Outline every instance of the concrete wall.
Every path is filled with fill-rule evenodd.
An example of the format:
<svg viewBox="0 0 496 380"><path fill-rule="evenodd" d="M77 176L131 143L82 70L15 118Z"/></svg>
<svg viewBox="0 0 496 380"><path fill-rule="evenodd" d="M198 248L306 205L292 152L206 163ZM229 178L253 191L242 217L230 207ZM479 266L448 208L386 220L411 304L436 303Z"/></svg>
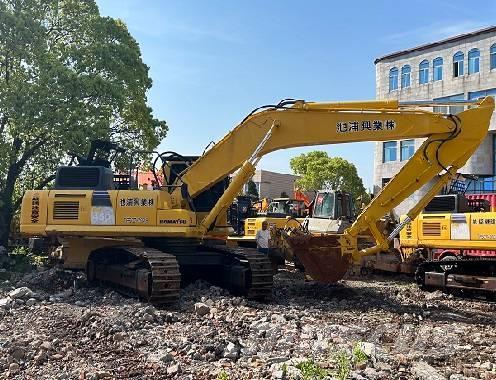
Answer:
<svg viewBox="0 0 496 380"><path fill-rule="evenodd" d="M490 46L496 43L496 31L468 37L461 41L445 43L441 45L426 48L418 51L408 52L399 56L384 59L376 63L376 99L396 99L400 101L431 100L438 98L462 94L466 100L469 92L473 92L496 88L496 69L490 70ZM494 150L491 132L461 171L463 173L479 175L494 175ZM382 185L383 178L392 178L406 162L400 162L400 144L398 140L397 161L383 163L383 143L376 143L374 153L374 192L378 192ZM468 74L468 52L475 47L480 50L479 73ZM453 77L453 56L458 50L464 54L464 75L457 77ZM426 190L427 186L394 210L396 214L405 213L410 207L414 205ZM443 57L443 79L433 82L433 60L438 57ZM419 84L419 64L424 60L429 60L429 81L425 84ZM407 64L411 66L410 87L401 88L401 68ZM389 91L389 72L392 67L398 68L398 81L399 85L397 90ZM491 119L490 131L496 131L496 114ZM416 139L415 144L416 150L421 144L423 139Z"/></svg>

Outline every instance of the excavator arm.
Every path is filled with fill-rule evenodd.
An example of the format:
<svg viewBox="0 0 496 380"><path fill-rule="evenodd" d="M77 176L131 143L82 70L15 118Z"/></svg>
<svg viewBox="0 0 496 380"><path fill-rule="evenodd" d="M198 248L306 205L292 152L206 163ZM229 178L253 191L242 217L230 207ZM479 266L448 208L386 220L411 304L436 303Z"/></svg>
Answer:
<svg viewBox="0 0 496 380"><path fill-rule="evenodd" d="M455 116L430 112L411 105L407 108L396 101L346 102L336 103L313 103L301 101L286 101L251 114L208 151L181 175L183 195L185 185L188 195L192 197L207 189L225 176L238 170L229 187L200 225L206 231L212 228L216 218L232 201L242 188L243 184L253 175L256 164L261 157L273 151L292 147L367 141L381 141L418 138L427 138L414 155L362 212L354 223L339 239L341 256L347 260L357 260L360 256L375 253L388 248L389 242L399 230L385 237L376 224L379 219L424 185L435 178L434 186L407 215L412 220L429 201L456 173L466 162L477 148L486 135L494 107L494 98L488 97L476 102L466 102L471 108ZM377 243L375 247L357 251L357 235L367 229L371 231ZM181 188L177 187L175 196L181 198ZM422 103L417 105L426 107L439 104Z"/></svg>

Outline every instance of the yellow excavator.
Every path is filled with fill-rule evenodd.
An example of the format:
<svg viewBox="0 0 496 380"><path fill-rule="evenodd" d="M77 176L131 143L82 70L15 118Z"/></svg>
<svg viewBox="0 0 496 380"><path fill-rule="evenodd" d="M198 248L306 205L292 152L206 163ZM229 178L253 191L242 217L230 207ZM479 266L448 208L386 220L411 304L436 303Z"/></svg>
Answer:
<svg viewBox="0 0 496 380"><path fill-rule="evenodd" d="M430 201L420 215L408 223L400 233L400 246L405 255L412 254L419 254L426 260L419 264L416 274L416 281L424 288L438 288L482 293L490 297L496 297L496 212L491 212L489 202L483 199L470 199L461 193L453 193L436 196Z"/></svg>
<svg viewBox="0 0 496 380"><path fill-rule="evenodd" d="M434 104L401 104L394 100L361 102L318 103L299 100L286 100L254 110L238 125L200 157L185 157L173 152L159 154L164 180L149 190L139 190L130 181L116 181L108 161L98 160L81 165L59 168L53 190L28 190L23 197L21 213L21 232L28 236L44 236L61 245L60 251L66 267L85 269L89 280L112 283L153 303L165 304L178 300L180 282L201 278L252 298L263 298L271 294L272 274L269 258L253 249L227 247L214 238L224 238L233 230L228 226L226 211L245 183L253 176L256 165L262 156L276 150L301 146L410 138L427 138L419 150L361 213L351 227L336 237L333 246L303 251L299 259L316 280L332 282L340 279L352 261L388 248L389 243L405 224L415 217L438 191L466 162L486 135L494 106L494 99L489 97L477 102L470 102L471 108L455 116L425 111L418 106L430 107ZM383 236L376 223L383 215L433 178L436 183L391 236ZM357 242L358 233L368 228L378 243L373 247L359 249ZM228 174L237 172L228 185Z"/></svg>

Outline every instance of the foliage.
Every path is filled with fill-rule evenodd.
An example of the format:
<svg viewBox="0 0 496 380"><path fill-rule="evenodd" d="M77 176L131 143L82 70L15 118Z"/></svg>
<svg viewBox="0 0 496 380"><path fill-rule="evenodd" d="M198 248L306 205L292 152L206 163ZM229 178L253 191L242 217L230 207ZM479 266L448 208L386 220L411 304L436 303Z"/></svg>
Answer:
<svg viewBox="0 0 496 380"><path fill-rule="evenodd" d="M351 369L351 362L350 358L347 353L343 350L341 350L336 354L337 371L336 375L337 379L342 380L346 380L349 376Z"/></svg>
<svg viewBox="0 0 496 380"><path fill-rule="evenodd" d="M68 160L67 151L84 155L92 139L98 138L112 140L129 149L154 149L165 136L168 128L165 122L153 118L151 109L147 104L146 94L152 83L148 75L148 68L142 61L139 46L122 21L100 15L95 0L0 0L0 152L0 244L5 244L12 215L19 206L22 193L29 188L42 188L52 181L56 167ZM126 163L121 159L116 165L123 167Z"/></svg>
<svg viewBox="0 0 496 380"><path fill-rule="evenodd" d="M296 182L305 190L310 191L324 189L340 190L350 192L355 198L366 193L362 180L358 175L356 168L353 164L342 158L338 157L329 157L327 153L323 151L313 151L308 153L300 155L291 159L290 164L291 168L295 174L301 176Z"/></svg>
<svg viewBox="0 0 496 380"><path fill-rule="evenodd" d="M259 198L259 195L258 190L254 181L253 180L249 180L247 184L247 190L246 194L249 195L250 195L257 199Z"/></svg>
<svg viewBox="0 0 496 380"><path fill-rule="evenodd" d="M229 380L229 377L226 371L224 370L223 370L218 374L217 379L220 380Z"/></svg>
<svg viewBox="0 0 496 380"><path fill-rule="evenodd" d="M48 256L43 256L34 254L30 249L24 246L17 246L10 252L9 257L11 261L9 270L16 272L30 272L33 268L46 265L49 260Z"/></svg>
<svg viewBox="0 0 496 380"><path fill-rule="evenodd" d="M358 363L365 362L369 359L368 358L367 354L363 351L359 342L355 342L355 343L352 349L352 359L354 363Z"/></svg>
<svg viewBox="0 0 496 380"><path fill-rule="evenodd" d="M288 367L286 363L283 363L281 367L283 378L285 378L287 376L288 372Z"/></svg>
<svg viewBox="0 0 496 380"><path fill-rule="evenodd" d="M300 370L302 374L303 380L321 380L325 379L328 375L328 371L320 366L312 360L307 360L295 365Z"/></svg>

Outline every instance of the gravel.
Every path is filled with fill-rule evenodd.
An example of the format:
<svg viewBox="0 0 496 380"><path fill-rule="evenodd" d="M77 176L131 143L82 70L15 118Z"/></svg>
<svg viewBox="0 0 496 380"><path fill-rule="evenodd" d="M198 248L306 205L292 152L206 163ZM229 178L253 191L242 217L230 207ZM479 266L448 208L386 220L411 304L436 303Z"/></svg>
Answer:
<svg viewBox="0 0 496 380"><path fill-rule="evenodd" d="M439 292L423 293L409 279L390 276L348 279L335 285L323 285L305 281L300 273L283 271L276 275L272 299L267 303L248 301L201 281L182 289L179 305L167 308L157 308L123 296L108 288L99 289L88 287L82 274L54 268L31 273L14 281L0 284L0 378L31 379L202 379L325 379L338 378L338 371L356 379L439 379L464 380L472 378L496 379L496 304L480 300L457 298Z"/></svg>

